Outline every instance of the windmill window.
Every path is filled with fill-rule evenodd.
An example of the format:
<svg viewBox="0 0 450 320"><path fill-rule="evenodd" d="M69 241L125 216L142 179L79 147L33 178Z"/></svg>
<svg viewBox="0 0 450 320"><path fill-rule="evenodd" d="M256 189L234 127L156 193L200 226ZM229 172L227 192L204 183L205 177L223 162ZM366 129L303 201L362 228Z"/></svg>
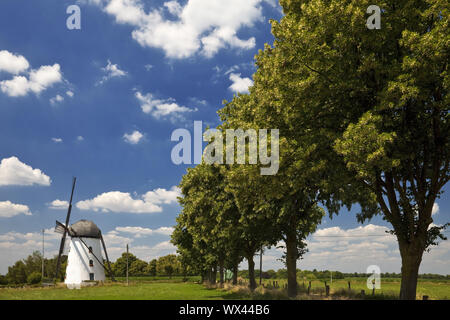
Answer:
<svg viewBox="0 0 450 320"><path fill-rule="evenodd" d="M94 266L94 264L93 260L90 260L89 262L89 266L92 267Z"/></svg>
<svg viewBox="0 0 450 320"><path fill-rule="evenodd" d="M89 253L92 254L93 252L93 251L92 247L87 248L89 249Z"/></svg>

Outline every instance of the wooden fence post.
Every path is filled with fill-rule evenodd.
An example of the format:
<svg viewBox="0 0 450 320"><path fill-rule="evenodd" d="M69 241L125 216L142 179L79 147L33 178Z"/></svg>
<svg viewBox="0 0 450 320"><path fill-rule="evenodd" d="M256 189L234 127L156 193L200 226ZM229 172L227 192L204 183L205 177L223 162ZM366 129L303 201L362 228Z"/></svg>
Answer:
<svg viewBox="0 0 450 320"><path fill-rule="evenodd" d="M423 300L429 300L429 296L425 295L423 296Z"/></svg>
<svg viewBox="0 0 450 320"><path fill-rule="evenodd" d="M363 299L365 296L365 290L361 290L361 295Z"/></svg>
<svg viewBox="0 0 450 320"><path fill-rule="evenodd" d="M351 291L351 283L352 282L348 281L348 290Z"/></svg>
<svg viewBox="0 0 450 320"><path fill-rule="evenodd" d="M328 285L326 285L326 296L328 297L330 294L330 286Z"/></svg>

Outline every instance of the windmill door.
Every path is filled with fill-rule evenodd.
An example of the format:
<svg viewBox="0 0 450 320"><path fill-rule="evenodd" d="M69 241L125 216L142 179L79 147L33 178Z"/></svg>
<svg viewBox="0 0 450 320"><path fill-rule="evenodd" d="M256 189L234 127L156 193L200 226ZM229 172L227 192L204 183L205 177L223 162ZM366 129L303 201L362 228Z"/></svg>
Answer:
<svg viewBox="0 0 450 320"><path fill-rule="evenodd" d="M90 273L89 275L90 277L90 281L94 281L94 273Z"/></svg>

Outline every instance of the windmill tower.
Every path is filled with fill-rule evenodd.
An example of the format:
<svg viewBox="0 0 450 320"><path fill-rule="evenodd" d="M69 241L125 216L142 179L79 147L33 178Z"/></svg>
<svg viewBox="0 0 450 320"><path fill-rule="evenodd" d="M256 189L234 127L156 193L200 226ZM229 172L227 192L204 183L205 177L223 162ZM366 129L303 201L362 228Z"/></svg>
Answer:
<svg viewBox="0 0 450 320"><path fill-rule="evenodd" d="M70 237L70 242L67 269L66 267L65 283L70 288L79 288L88 281L105 281L105 270L108 272L114 282L114 279L105 245L101 231L93 221L81 220L68 227L69 223L72 206L72 202L76 179L74 178L67 216L65 225L57 221L56 222L55 232L63 234L58 257L55 278L57 278L67 235ZM105 254L107 266L105 266L102 254L102 247Z"/></svg>

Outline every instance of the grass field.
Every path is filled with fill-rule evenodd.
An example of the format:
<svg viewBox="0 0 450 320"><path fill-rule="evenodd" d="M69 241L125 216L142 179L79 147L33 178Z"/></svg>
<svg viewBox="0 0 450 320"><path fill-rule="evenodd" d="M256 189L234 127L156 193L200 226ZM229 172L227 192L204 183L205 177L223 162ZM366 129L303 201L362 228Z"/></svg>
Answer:
<svg viewBox="0 0 450 320"><path fill-rule="evenodd" d="M95 287L82 288L81 290L70 290L63 287L51 288L0 288L0 300L205 300L238 299L287 299L284 289L267 289L270 281L264 280L265 288L258 288L256 292L252 294L244 287L220 289L209 289L202 285L195 283L198 279L197 277L190 278L188 282L182 282L182 278L167 279L162 277L158 278L130 278L130 286L126 285L121 278L118 283L108 283ZM366 291L366 299L395 299L398 295L400 284L399 279L382 279L382 288L376 292L375 298L371 296L371 291L365 285L365 279L357 278L342 280L336 280L331 283L327 282L330 286L332 298L337 299L359 298L357 294L363 289ZM432 299L450 299L450 281L433 281L419 280L417 298L421 300L423 295L427 295ZM317 280L312 282L311 296L307 296L303 287L303 280L299 281L300 289L299 299L325 299L324 283ZM353 295L348 296L348 283L350 279ZM285 280L278 280L278 284L283 287ZM306 280L305 286L309 285Z"/></svg>
<svg viewBox="0 0 450 320"><path fill-rule="evenodd" d="M419 279L417 289L417 299L422 299L425 294L431 299L450 299L450 281L442 280L431 280ZM327 285L329 285L331 293L335 293L341 291L346 291L348 288L348 282L350 280L351 288L355 293L359 293L364 289L367 295L372 295L372 290L367 288L366 282L366 278L348 278L350 279L337 280L327 281ZM394 299L397 298L400 290L400 279L381 279L381 288L375 291L376 295ZM311 282L311 292L319 294L325 292L325 285L323 281L317 280ZM302 289L304 282L305 288L308 286L308 281L299 280L298 282ZM288 282L285 280L278 280L278 284L281 288ZM265 280L264 283L268 286L272 284L273 280Z"/></svg>

